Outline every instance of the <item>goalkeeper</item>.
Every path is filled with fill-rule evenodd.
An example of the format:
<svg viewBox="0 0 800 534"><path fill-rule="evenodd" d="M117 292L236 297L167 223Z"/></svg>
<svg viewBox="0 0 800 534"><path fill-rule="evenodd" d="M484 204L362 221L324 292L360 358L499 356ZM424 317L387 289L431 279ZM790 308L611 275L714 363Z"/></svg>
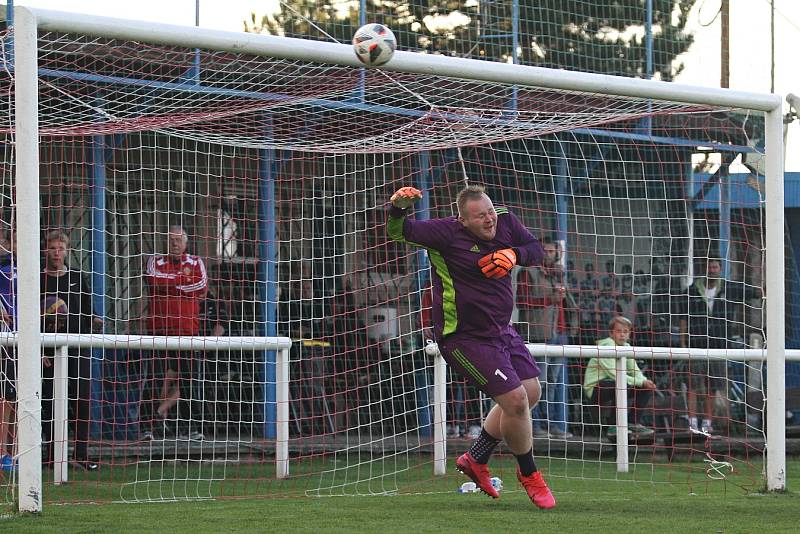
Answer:
<svg viewBox="0 0 800 534"><path fill-rule="evenodd" d="M433 280L432 318L434 335L444 359L469 382L496 401L486 418L480 436L456 462L457 468L472 479L481 490L494 498L500 497L491 484L487 463L496 445L503 439L518 461L517 476L533 503L540 508L553 508L556 502L535 464L532 449L532 432L530 410L540 398L539 369L520 336L509 323L515 299L509 273L516 264L526 266L539 263L543 257L542 245L508 210L494 205L481 186L467 186L457 196L458 216L429 220L415 220L407 218L407 211L423 194L413 187L403 187L393 194L388 214L387 231L392 239L425 248L432 264Z"/></svg>

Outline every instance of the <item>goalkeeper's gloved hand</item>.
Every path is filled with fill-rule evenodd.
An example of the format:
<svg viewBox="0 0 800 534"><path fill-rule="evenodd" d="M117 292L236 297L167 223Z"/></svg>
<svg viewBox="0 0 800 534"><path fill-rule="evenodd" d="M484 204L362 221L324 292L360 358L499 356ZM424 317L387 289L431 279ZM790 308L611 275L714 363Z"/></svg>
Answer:
<svg viewBox="0 0 800 534"><path fill-rule="evenodd" d="M501 249L486 255L478 261L478 265L485 276L491 279L498 279L508 275L512 268L516 265L517 255L513 249L508 248L506 249Z"/></svg>
<svg viewBox="0 0 800 534"><path fill-rule="evenodd" d="M399 189L391 196L390 200L393 206L400 209L406 209L410 207L418 200L422 198L422 192L415 188L406 186Z"/></svg>

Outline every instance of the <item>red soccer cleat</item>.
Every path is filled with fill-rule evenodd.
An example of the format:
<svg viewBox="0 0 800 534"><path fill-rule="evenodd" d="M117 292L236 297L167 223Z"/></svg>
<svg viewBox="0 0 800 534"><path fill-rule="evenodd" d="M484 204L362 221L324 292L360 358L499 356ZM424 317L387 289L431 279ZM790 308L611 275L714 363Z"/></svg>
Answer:
<svg viewBox="0 0 800 534"><path fill-rule="evenodd" d="M523 486L532 502L540 509L550 509L555 507L556 503L555 499L539 471L535 472L529 476L523 476L517 467L517 478Z"/></svg>
<svg viewBox="0 0 800 534"><path fill-rule="evenodd" d="M499 493L494 487L491 482L490 476L487 465L477 463L473 457L467 452L460 456L456 461L456 466L459 471L467 476L476 484L479 489L494 499L499 498Z"/></svg>

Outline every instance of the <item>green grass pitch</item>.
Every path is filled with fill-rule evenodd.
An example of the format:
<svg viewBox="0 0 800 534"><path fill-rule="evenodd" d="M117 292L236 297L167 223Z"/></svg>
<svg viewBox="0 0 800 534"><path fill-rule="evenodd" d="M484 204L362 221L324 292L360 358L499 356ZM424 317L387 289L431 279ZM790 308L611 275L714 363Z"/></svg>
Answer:
<svg viewBox="0 0 800 534"><path fill-rule="evenodd" d="M237 480L224 480L219 466L214 466L218 480L199 480L212 474L211 466L186 464L148 465L149 482L135 482L145 473L109 468L99 477L85 472L63 487L46 486L44 512L36 516L19 516L9 513L0 518L0 532L30 533L115 532L189 532L193 534L224 532L367 532L391 533L446 532L639 532L711 532L715 533L796 532L800 529L800 496L791 491L794 481L800 480L800 460L789 460L787 474L790 490L782 494L765 494L759 491L758 464L726 473L721 481L708 477L708 466L701 461L672 466L633 463L629 473L616 473L613 463L539 459L559 504L553 511L539 511L530 503L514 478L513 465L506 456L493 459L493 473L501 476L505 487L500 499L493 500L481 494L460 494L455 491L465 478L453 472L453 458L448 462L448 476L430 477L430 463L390 476L369 476L377 467L366 462L356 474L349 468L337 473L306 475L298 465L289 481L276 481L270 475L273 465L238 466ZM107 502L133 498L155 500L175 498L176 502L156 502L131 505ZM55 502L74 499L78 494L83 504L60 505ZM214 500L185 500L187 496L213 496ZM329 489L314 496L320 483ZM320 467L306 464L308 473ZM352 494L379 494L357 497Z"/></svg>

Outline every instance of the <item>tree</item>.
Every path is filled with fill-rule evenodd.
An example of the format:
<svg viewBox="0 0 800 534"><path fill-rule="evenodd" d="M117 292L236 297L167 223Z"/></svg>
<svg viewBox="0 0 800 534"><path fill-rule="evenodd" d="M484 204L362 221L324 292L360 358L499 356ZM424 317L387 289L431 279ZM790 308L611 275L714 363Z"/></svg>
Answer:
<svg viewBox="0 0 800 534"><path fill-rule="evenodd" d="M399 49L503 61L516 61L525 64L618 75L641 77L646 75L646 41L645 36L646 4L644 0L597 0L593 1L537 0L520 0L517 58L514 58L512 31L514 19L510 2L479 0L411 0L367 0L367 21L385 23L397 36ZM259 17L254 12L246 23L244 31L348 42L359 25L358 2L318 2L314 0L291 0L282 3L280 12ZM664 80L672 80L683 68L673 61L692 44L692 36L684 31L689 13L696 0L653 0L653 75Z"/></svg>
<svg viewBox="0 0 800 534"><path fill-rule="evenodd" d="M642 0L607 0L592 2L565 2L561 0L522 0L520 19L523 63L543 66L626 76L643 77L646 73L646 41L645 37L646 3ZM653 0L652 26L653 30L653 74L664 80L670 81L683 69L681 64L673 65L674 59L687 50L693 41L692 36L684 31L689 13L696 0Z"/></svg>
<svg viewBox="0 0 800 534"><path fill-rule="evenodd" d="M450 50L454 44L475 42L477 37L475 22L477 18L476 7L464 7L464 2L449 0L440 2L416 1L367 0L367 21L383 23L392 29L398 40L398 48L405 50L466 55L464 50ZM348 43L359 26L359 2L318 2L314 0L294 0L282 3L280 12L260 16L251 12L250 21L244 21L244 31L293 37L330 40ZM444 29L430 21L444 17L462 22ZM428 22L435 28L429 29Z"/></svg>

